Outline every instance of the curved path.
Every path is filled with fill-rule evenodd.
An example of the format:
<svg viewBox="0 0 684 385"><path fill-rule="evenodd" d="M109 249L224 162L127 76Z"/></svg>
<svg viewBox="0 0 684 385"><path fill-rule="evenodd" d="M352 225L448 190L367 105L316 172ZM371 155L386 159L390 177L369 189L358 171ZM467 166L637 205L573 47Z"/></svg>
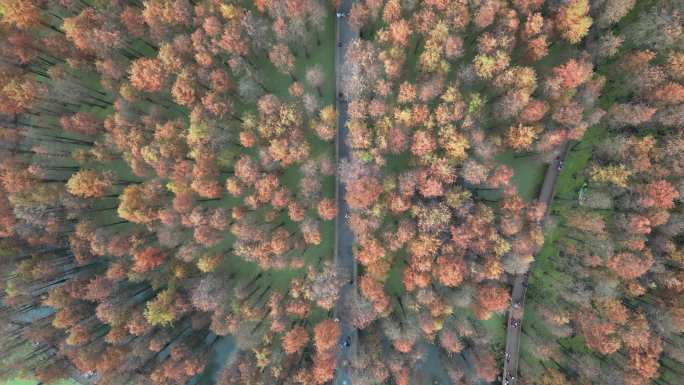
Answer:
<svg viewBox="0 0 684 385"><path fill-rule="evenodd" d="M511 297L511 304L513 304L509 311L507 324L506 345L502 383L504 385L513 385L517 383L518 379L518 372L520 341L523 313L524 315L524 304L525 294L527 287L529 273L514 275L514 282ZM552 162L547 169L538 200L545 203L548 211L554 196L556 182L559 174L559 163L564 161L568 150L567 142L561 149L559 157Z"/></svg>
<svg viewBox="0 0 684 385"><path fill-rule="evenodd" d="M346 219L349 211L344 195L344 187L336 176L335 185L335 196L338 210L335 220L335 241L334 262L339 273L349 281L343 288L334 311L335 318L340 320L342 332L339 343L340 349L337 359L337 369L334 384L341 385L352 385L348 372L348 365L350 358L355 356L357 351L358 330L351 325L348 318L344 316L342 309L346 298L356 290L356 278L357 266L352 252L353 236ZM336 36L337 46L335 52L335 68L336 108L338 112L336 146L336 160L339 168L339 161L349 157L349 149L345 140L347 133L347 106L344 97L340 97L341 67L344 63L344 53L349 42L353 39L358 38L358 33L350 28L345 17L336 17ZM346 15L350 10L353 0L342 0L338 12Z"/></svg>

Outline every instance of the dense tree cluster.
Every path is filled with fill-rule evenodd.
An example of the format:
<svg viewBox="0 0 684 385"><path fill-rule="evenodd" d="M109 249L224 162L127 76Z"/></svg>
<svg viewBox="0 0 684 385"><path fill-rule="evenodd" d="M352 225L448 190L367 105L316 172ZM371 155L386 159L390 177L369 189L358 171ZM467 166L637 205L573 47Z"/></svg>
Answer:
<svg viewBox="0 0 684 385"><path fill-rule="evenodd" d="M601 124L599 138L583 173L587 181L579 197L559 204L560 256L553 259L552 279L546 277L533 286L534 313L528 332L528 353L542 363L523 366L523 376L531 385L537 376L554 377L553 384L580 383L597 383L634 385L679 383L684 373L684 300L684 272L682 262L682 236L684 232L682 201L684 194L684 105L681 64L684 51L683 7L680 1L657 1L637 6L634 1L604 1L592 10L599 24L589 33L594 36L588 47L610 81L605 103L609 107L606 118Z"/></svg>
<svg viewBox="0 0 684 385"><path fill-rule="evenodd" d="M684 375L684 247L684 26L681 0L357 0L342 16L358 37L338 44L333 38L337 0L0 0L0 379L29 375L46 384L73 375L101 385L187 384L209 375L218 385L327 384L342 366L354 385L424 385L436 377L455 385L493 383L501 373L504 315L510 308L510 278L529 272L533 275L524 320L520 384L675 385ZM560 159L565 148L592 147L585 168L571 170L585 183L578 197L561 196L552 208L553 220L546 221L547 208L524 183L526 171L506 159L530 159L540 165ZM334 177L341 183L354 243L350 246L359 271L353 286L333 261L333 221L339 216ZM233 353L210 374L206 365L224 343L234 341ZM353 355L339 354L350 328L359 331ZM333 145L339 132L350 156L336 160ZM338 132L338 105L343 108L347 127ZM343 58L333 79L333 49ZM560 254L549 258L548 248L558 247Z"/></svg>
<svg viewBox="0 0 684 385"><path fill-rule="evenodd" d="M526 272L544 240L541 224L547 207L517 192L512 169L499 161L500 156L512 152L551 161L567 141L580 139L588 127L596 123L605 113L595 106L604 79L594 74L590 55L573 47L585 36L592 21L586 1L570 2L559 8L537 2L463 1L365 1L354 2L348 20L361 36L347 46L341 84L349 117L347 143L352 153L341 167L341 181L345 184L350 226L355 236L354 255L360 266L359 296L351 299L348 316L361 331L364 352L354 365L353 383L376 384L391 376L397 384L423 383L426 356L435 346L454 384L497 379L496 340L483 321L507 310L510 304L508 278ZM371 349L378 339L391 342L384 371L378 371ZM553 43L563 53L548 57Z"/></svg>
<svg viewBox="0 0 684 385"><path fill-rule="evenodd" d="M328 319L342 283L332 267L331 230L336 211L331 189L335 168L330 141L334 138L336 111L332 105L331 72L311 58L316 49L332 55L330 40L333 9L327 2L312 0L283 1L97 0L3 0L0 4L1 23L0 106L0 207L2 242L3 296L1 341L4 378L21 369L45 382L76 373L93 373L98 384L184 384L203 372L213 346L229 334L235 337L240 355L251 367L241 369L244 379L228 376L222 383L324 383L333 376L337 325Z"/></svg>

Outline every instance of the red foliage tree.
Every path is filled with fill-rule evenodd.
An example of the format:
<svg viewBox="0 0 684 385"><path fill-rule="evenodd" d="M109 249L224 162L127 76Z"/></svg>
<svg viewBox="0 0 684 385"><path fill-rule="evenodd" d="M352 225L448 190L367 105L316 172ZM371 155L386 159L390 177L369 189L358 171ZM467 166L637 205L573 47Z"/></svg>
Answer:
<svg viewBox="0 0 684 385"><path fill-rule="evenodd" d="M302 351L304 347L308 344L309 340L309 336L308 332L305 327L300 326L296 326L284 335L282 339L283 347L284 351L288 354L292 354L297 353Z"/></svg>
<svg viewBox="0 0 684 385"><path fill-rule="evenodd" d="M132 270L139 273L143 273L153 269L162 265L166 258L166 253L161 250L157 248L151 247L147 247L133 254L133 265Z"/></svg>
<svg viewBox="0 0 684 385"><path fill-rule="evenodd" d="M509 305L510 294L506 288L490 284L486 284L478 286L477 295L477 305L475 309L477 316L481 319L488 319L493 312L503 312Z"/></svg>
<svg viewBox="0 0 684 385"><path fill-rule="evenodd" d="M164 71L162 64L158 59L142 58L132 62L129 70L131 83L134 87L142 91L151 92L160 92L165 85L168 75Z"/></svg>
<svg viewBox="0 0 684 385"><path fill-rule="evenodd" d="M450 287L457 287L462 283L465 277L466 269L466 265L462 258L454 256L439 256L435 265L435 274L438 281L443 285Z"/></svg>
<svg viewBox="0 0 684 385"><path fill-rule="evenodd" d="M362 177L347 183L346 188L346 194L345 196L350 207L361 209L368 208L376 202L382 192L382 186L378 180L370 176Z"/></svg>
<svg viewBox="0 0 684 385"><path fill-rule="evenodd" d="M320 217L325 220L331 220L336 217L337 211L335 202L331 199L326 198L321 200L318 204L317 209Z"/></svg>

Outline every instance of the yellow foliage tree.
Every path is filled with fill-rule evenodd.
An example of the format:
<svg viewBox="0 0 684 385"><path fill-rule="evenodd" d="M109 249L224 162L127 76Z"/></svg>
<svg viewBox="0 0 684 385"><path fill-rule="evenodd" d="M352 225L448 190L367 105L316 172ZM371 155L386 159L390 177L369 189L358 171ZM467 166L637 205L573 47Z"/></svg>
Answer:
<svg viewBox="0 0 684 385"><path fill-rule="evenodd" d="M524 126L520 124L517 126L510 127L506 133L505 140L506 145L516 151L525 151L529 150L537 137L538 129L532 126Z"/></svg>
<svg viewBox="0 0 684 385"><path fill-rule="evenodd" d="M88 198L104 197L111 189L112 183L111 179L108 175L92 170L81 170L71 176L66 185L67 189L72 195Z"/></svg>
<svg viewBox="0 0 684 385"><path fill-rule="evenodd" d="M563 38L574 44L578 43L586 36L593 21L592 18L587 15L589 10L589 4L588 0L571 0L561 8L556 18L556 25Z"/></svg>
<svg viewBox="0 0 684 385"><path fill-rule="evenodd" d="M627 181L632 173L623 163L619 165L615 165L599 166L595 165L591 168L590 175L592 181L602 183L610 183L623 188L627 187Z"/></svg>

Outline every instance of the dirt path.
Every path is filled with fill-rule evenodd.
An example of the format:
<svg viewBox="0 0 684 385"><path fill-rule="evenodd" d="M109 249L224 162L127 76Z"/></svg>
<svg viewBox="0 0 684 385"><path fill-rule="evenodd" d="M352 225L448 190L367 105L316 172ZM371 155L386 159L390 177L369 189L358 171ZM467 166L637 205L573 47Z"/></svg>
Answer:
<svg viewBox="0 0 684 385"><path fill-rule="evenodd" d="M504 360L504 367L502 380L502 384L507 385L513 385L517 383L518 379L518 371L521 329L525 302L524 302L527 286L529 274L515 275L511 298L511 308L509 312L507 324L506 345ZM568 149L568 144L565 144L560 152L560 156L551 163L547 169L538 200L545 203L547 207L547 212L553 200L556 182L559 174L559 162L563 162L566 156Z"/></svg>

